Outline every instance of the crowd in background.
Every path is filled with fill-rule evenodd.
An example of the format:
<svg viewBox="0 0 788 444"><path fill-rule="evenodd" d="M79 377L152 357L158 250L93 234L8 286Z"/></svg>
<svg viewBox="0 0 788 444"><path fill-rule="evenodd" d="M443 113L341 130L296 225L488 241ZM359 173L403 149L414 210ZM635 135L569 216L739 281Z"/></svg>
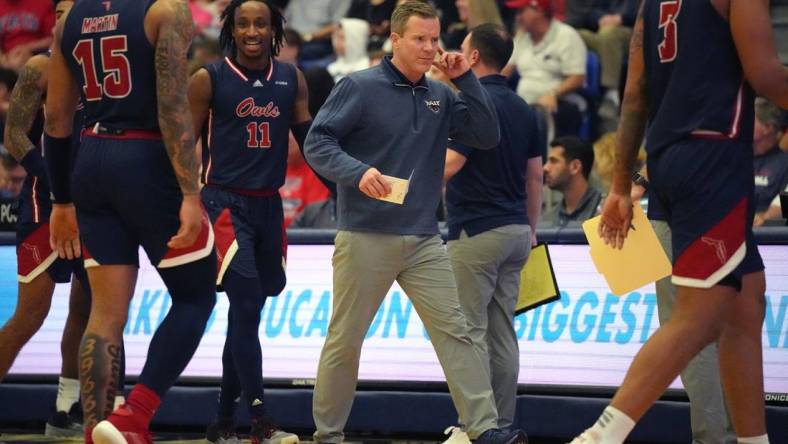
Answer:
<svg viewBox="0 0 788 444"><path fill-rule="evenodd" d="M514 52L504 71L512 88L539 112L544 150L544 211L539 227L577 226L584 220L595 215L609 186L612 172L615 135L626 72L628 45L640 0L430 0L441 13L442 45L447 50L457 50L470 28L488 22L503 24L513 34ZM374 65L391 52L389 17L399 0L276 0L287 18L287 41L278 59L295 64L304 71L310 94L310 111L314 117L336 82L351 73ZM54 6L52 0L0 0L0 133L2 137L8 102L19 70L32 55L47 50L52 41ZM761 98L757 103L753 150L755 155L754 179L757 209L755 224L782 224L778 193L788 192L788 120L785 113ZM303 228L333 228L336 224L334 198L307 166L291 134L286 183L281 190L287 226ZM223 56L219 48L220 15L230 0L190 0L190 5L197 32L191 51L192 71ZM0 150L0 228L13 229L12 207L26 173L4 149ZM438 208L439 219L446 211Z"/></svg>

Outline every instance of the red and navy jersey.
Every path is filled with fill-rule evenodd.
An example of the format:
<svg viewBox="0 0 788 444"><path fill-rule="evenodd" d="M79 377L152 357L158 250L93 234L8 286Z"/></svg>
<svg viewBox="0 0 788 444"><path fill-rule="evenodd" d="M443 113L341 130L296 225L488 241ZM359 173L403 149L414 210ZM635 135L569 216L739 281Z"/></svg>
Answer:
<svg viewBox="0 0 788 444"><path fill-rule="evenodd" d="M668 146L689 136L725 140L739 140L747 149L751 149L754 115L754 93L745 78L733 39L728 21L718 13L709 0L646 0L644 6L644 53L649 99L649 126L646 144L647 151L652 157Z"/></svg>
<svg viewBox="0 0 788 444"><path fill-rule="evenodd" d="M249 190L277 190L284 184L287 162L289 131L292 120L298 85L296 68L290 64L272 60L267 70L261 71L247 69L228 57L206 66L212 82L212 95L208 118L202 130L203 150L203 180L206 184L229 188Z"/></svg>
<svg viewBox="0 0 788 444"><path fill-rule="evenodd" d="M68 15L63 32L61 48L72 72L80 85L85 103L86 127L98 123L109 128L152 130L158 128L156 82L154 63L154 50L144 31L144 21L146 13L155 0L83 0L75 3Z"/></svg>

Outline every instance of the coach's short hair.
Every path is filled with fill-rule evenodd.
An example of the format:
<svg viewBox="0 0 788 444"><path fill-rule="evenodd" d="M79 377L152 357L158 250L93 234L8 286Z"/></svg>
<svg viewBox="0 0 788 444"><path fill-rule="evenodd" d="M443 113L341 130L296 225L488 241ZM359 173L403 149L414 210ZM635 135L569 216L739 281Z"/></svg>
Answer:
<svg viewBox="0 0 788 444"><path fill-rule="evenodd" d="M396 7L392 14L390 22L391 24L391 30L401 36L404 32L408 19L412 16L416 16L427 19L435 18L439 17L437 10L430 4L426 2L417 0L409 0L404 3Z"/></svg>
<svg viewBox="0 0 788 444"><path fill-rule="evenodd" d="M567 162L577 159L582 163L582 174L588 180L594 163L594 151L593 147L590 143L575 136L565 136L557 138L550 143L550 147L562 147L564 151L564 156Z"/></svg>
<svg viewBox="0 0 788 444"><path fill-rule="evenodd" d="M502 26L492 23L486 23L473 28L470 32L471 37L469 42L472 49L479 51L480 58L485 65L498 70L502 69L508 62L513 51L513 42Z"/></svg>

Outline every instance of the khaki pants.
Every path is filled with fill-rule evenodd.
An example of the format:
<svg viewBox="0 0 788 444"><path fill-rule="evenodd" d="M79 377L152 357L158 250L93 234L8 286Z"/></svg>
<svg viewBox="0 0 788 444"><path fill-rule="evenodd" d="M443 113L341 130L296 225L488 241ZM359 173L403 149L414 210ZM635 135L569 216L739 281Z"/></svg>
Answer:
<svg viewBox="0 0 788 444"><path fill-rule="evenodd" d="M470 237L463 231L459 239L448 242L448 250L457 285L460 302L469 324L471 339L479 349L492 385L499 417L498 422L499 429L512 426L514 421L519 370L519 349L513 322L519 291L521 271L529 255L531 228L527 225L509 225L496 228Z"/></svg>
<svg viewBox="0 0 788 444"><path fill-rule="evenodd" d="M350 412L357 382L360 352L365 335L380 305L395 280L411 300L415 309L425 326L444 372L454 404L469 436L474 439L487 430L497 427L497 413L492 391L483 362L469 336L466 321L459 304L453 273L445 250L439 236L409 236L343 231L336 235L333 260L334 278L333 309L326 340L321 353L313 402L313 416L316 424L315 441L339 443L343 438L343 429Z"/></svg>
<svg viewBox="0 0 788 444"><path fill-rule="evenodd" d="M584 29L578 31L589 49L599 54L601 67L601 82L602 86L608 89L618 89L625 55L627 54L629 42L632 35L632 29L627 27L619 26L602 28L597 33Z"/></svg>
<svg viewBox="0 0 788 444"><path fill-rule="evenodd" d="M718 347L717 343L712 343L705 348L691 360L680 376L690 401L691 425L693 440L693 444L735 444L737 439L732 427L726 407L720 377ZM676 299L676 288L671 282L669 276L656 282L659 322L664 324L670 317ZM671 232L667 222L651 220L651 224L654 228L658 238L669 257L672 257Z"/></svg>

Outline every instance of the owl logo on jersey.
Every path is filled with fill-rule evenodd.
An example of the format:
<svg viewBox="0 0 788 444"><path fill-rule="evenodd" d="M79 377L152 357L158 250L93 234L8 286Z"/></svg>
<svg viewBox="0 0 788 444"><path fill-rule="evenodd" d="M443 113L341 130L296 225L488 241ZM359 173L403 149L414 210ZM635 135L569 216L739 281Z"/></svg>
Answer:
<svg viewBox="0 0 788 444"><path fill-rule="evenodd" d="M440 100L425 100L425 104L433 113L438 114L440 110Z"/></svg>

